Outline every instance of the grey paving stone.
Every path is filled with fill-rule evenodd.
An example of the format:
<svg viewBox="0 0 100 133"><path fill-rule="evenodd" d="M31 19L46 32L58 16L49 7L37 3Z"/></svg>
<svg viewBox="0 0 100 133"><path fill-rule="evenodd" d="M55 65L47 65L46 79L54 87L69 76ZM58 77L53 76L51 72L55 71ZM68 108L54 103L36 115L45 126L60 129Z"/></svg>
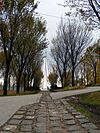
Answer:
<svg viewBox="0 0 100 133"><path fill-rule="evenodd" d="M13 132L7 131L0 131L0 133L11 133Z"/></svg>
<svg viewBox="0 0 100 133"><path fill-rule="evenodd" d="M24 115L15 115L11 118L16 119L22 119Z"/></svg>
<svg viewBox="0 0 100 133"><path fill-rule="evenodd" d="M21 111L19 109L16 113L16 115L20 115L25 113L25 111Z"/></svg>
<svg viewBox="0 0 100 133"><path fill-rule="evenodd" d="M16 125L21 124L19 123L23 120L12 119L7 123L9 124Z"/></svg>
<svg viewBox="0 0 100 133"><path fill-rule="evenodd" d="M22 107L18 110L22 111L26 111L28 109L26 107Z"/></svg>
<svg viewBox="0 0 100 133"><path fill-rule="evenodd" d="M32 132L25 132L18 131L18 132L15 133L34 133Z"/></svg>
<svg viewBox="0 0 100 133"><path fill-rule="evenodd" d="M97 129L97 127L92 123L84 123L86 124L82 124L82 128L83 127L87 129Z"/></svg>
<svg viewBox="0 0 100 133"><path fill-rule="evenodd" d="M85 118L85 116L83 115L75 115L76 118L80 119L81 118Z"/></svg>
<svg viewBox="0 0 100 133"><path fill-rule="evenodd" d="M32 125L22 125L21 124L20 131L24 132L28 132L26 131L32 132Z"/></svg>
<svg viewBox="0 0 100 133"><path fill-rule="evenodd" d="M23 120L21 124L24 125L30 125L34 122L31 120Z"/></svg>
<svg viewBox="0 0 100 133"><path fill-rule="evenodd" d="M34 115L34 112L29 112L29 111L25 114L28 115Z"/></svg>
<svg viewBox="0 0 100 133"><path fill-rule="evenodd" d="M29 109L28 112L34 112L40 108L38 107L34 107L34 109ZM34 106L34 105L33 104L33 106Z"/></svg>
<svg viewBox="0 0 100 133"><path fill-rule="evenodd" d="M37 123L36 126L38 128L46 128L46 123Z"/></svg>
<svg viewBox="0 0 100 133"><path fill-rule="evenodd" d="M39 117L38 115L37 120L38 121L44 121L42 122L46 121L46 116L44 117L39 116L41 117Z"/></svg>
<svg viewBox="0 0 100 133"><path fill-rule="evenodd" d="M77 125L71 125L73 126L69 126L67 127L69 131L77 131L78 129L78 131L83 129L79 126Z"/></svg>
<svg viewBox="0 0 100 133"><path fill-rule="evenodd" d="M81 119L78 119L78 120L81 124L88 123L89 123L89 120L85 118Z"/></svg>
<svg viewBox="0 0 100 133"><path fill-rule="evenodd" d="M76 124L75 120L68 120L64 122L66 123L64 124L71 125L75 125Z"/></svg>
<svg viewBox="0 0 100 133"><path fill-rule="evenodd" d="M35 133L47 133L46 129L36 129L32 132Z"/></svg>
<svg viewBox="0 0 100 133"><path fill-rule="evenodd" d="M51 124L50 122L51 127L60 127L61 123L60 121L51 121Z"/></svg>
<svg viewBox="0 0 100 133"><path fill-rule="evenodd" d="M15 131L17 128L17 126L15 125L5 125L3 128L4 131Z"/></svg>
<svg viewBox="0 0 100 133"><path fill-rule="evenodd" d="M87 133L87 132L82 130L79 130L75 131L71 131L71 133Z"/></svg>
<svg viewBox="0 0 100 133"><path fill-rule="evenodd" d="M53 121L60 120L60 117L50 117L50 120Z"/></svg>
<svg viewBox="0 0 100 133"><path fill-rule="evenodd" d="M69 105L67 108L70 112L74 112L75 109L73 109L75 108Z"/></svg>
<svg viewBox="0 0 100 133"><path fill-rule="evenodd" d="M25 119L29 120L33 120L35 117L36 116L30 116L26 115L25 118Z"/></svg>
<svg viewBox="0 0 100 133"><path fill-rule="evenodd" d="M62 111L62 114L68 114L68 111Z"/></svg>
<svg viewBox="0 0 100 133"><path fill-rule="evenodd" d="M50 117L59 117L59 114L54 114L50 113L50 115L49 113Z"/></svg>
<svg viewBox="0 0 100 133"><path fill-rule="evenodd" d="M64 133L64 129L63 129L60 127L52 127L51 131L53 132L51 133Z"/></svg>
<svg viewBox="0 0 100 133"><path fill-rule="evenodd" d="M90 133L100 133L100 130L95 130L91 129L87 132Z"/></svg>
<svg viewBox="0 0 100 133"><path fill-rule="evenodd" d="M67 114L63 116L64 118L64 120L70 120L75 118L69 114Z"/></svg>
<svg viewBox="0 0 100 133"><path fill-rule="evenodd" d="M73 111L72 114L75 115L81 115L81 113L76 111Z"/></svg>

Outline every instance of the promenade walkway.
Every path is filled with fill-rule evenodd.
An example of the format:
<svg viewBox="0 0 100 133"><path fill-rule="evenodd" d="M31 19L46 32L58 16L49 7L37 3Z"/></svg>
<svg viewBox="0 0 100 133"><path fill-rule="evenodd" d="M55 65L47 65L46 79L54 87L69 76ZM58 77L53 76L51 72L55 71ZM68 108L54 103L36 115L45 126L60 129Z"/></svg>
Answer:
<svg viewBox="0 0 100 133"><path fill-rule="evenodd" d="M66 99L57 99L53 100L49 92L42 92L42 95L40 99L39 103L32 104L24 106L23 106L7 121L0 129L0 133L100 133L100 130L83 115L75 110L67 101Z"/></svg>

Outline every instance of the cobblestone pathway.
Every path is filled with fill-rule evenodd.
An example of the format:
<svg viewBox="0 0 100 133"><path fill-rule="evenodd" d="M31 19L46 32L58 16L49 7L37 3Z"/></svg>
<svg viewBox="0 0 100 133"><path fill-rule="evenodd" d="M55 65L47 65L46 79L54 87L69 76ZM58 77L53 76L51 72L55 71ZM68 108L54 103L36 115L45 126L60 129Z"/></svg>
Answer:
<svg viewBox="0 0 100 133"><path fill-rule="evenodd" d="M88 118L85 117L85 116L78 112L64 99L53 100L50 95L49 92L43 92L42 96L39 103L31 105L24 106L19 109L7 122L7 123L0 128L0 133L100 133L100 131L93 123L89 122Z"/></svg>

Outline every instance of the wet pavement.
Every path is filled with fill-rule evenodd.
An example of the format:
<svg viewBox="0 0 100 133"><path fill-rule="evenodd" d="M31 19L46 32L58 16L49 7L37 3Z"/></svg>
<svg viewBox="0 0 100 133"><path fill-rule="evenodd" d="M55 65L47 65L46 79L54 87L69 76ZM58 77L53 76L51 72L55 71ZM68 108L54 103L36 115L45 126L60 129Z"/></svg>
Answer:
<svg viewBox="0 0 100 133"><path fill-rule="evenodd" d="M100 130L94 124L90 122L88 118L87 118L79 112L78 112L68 103L67 99L59 99L53 100L49 92L42 92L42 95L39 102L37 103L24 106L23 106L0 128L0 133L100 133Z"/></svg>

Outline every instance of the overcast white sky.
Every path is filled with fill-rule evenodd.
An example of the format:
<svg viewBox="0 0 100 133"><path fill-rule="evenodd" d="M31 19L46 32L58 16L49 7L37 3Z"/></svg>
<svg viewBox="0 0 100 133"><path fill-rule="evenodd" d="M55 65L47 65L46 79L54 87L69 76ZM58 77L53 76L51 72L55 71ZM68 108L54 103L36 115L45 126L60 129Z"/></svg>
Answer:
<svg viewBox="0 0 100 133"><path fill-rule="evenodd" d="M65 12L67 9L62 6L57 5L59 4L63 4L64 2L64 0L38 0L40 3L38 6L37 12L41 15L39 16L44 16L42 17L46 20L47 24L47 28L48 34L47 32L47 37L49 41L50 44L52 39L54 36L55 36L57 27L60 21L61 17L65 18ZM98 36L100 37L100 34L98 35L97 30L94 35L97 37ZM47 16L46 15L58 16L59 18Z"/></svg>
<svg viewBox="0 0 100 133"><path fill-rule="evenodd" d="M47 22L47 29L48 31L47 36L49 40L50 41L51 41L53 37L56 32L57 26L59 24L60 18L61 17L64 17L65 14L63 13L65 13L64 8L64 7L58 5L59 3L63 4L64 0L39 0L40 2L39 6L38 7L38 11L40 14L40 16L43 16ZM52 17L44 15L43 14L51 15L56 16L60 17L59 18Z"/></svg>

